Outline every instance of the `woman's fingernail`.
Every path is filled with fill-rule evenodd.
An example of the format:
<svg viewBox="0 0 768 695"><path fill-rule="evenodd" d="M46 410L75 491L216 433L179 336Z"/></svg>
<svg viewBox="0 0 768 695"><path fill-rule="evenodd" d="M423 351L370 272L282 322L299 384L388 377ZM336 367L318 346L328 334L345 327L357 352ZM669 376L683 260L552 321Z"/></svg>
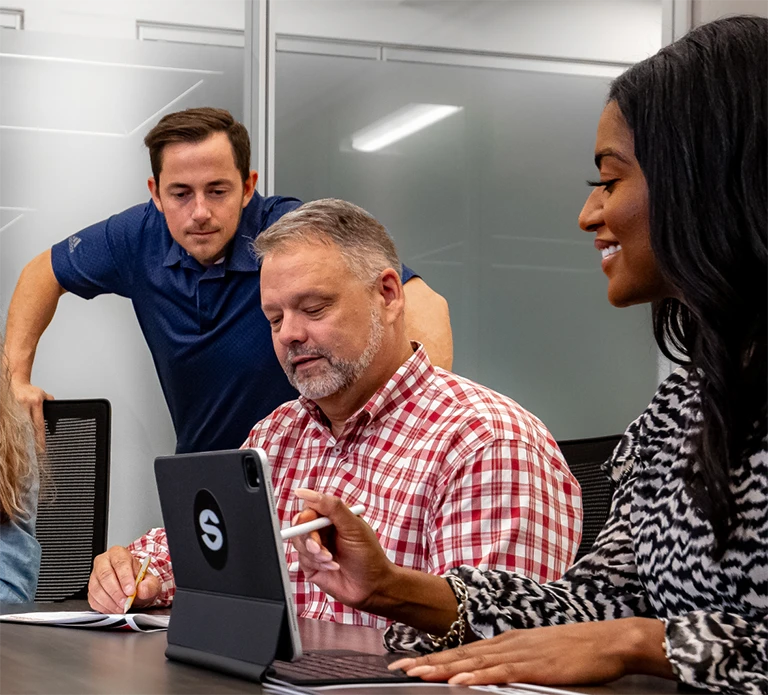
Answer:
<svg viewBox="0 0 768 695"><path fill-rule="evenodd" d="M301 514L301 512L299 512L292 517L291 524L292 526L296 525L299 518Z"/></svg>
<svg viewBox="0 0 768 695"><path fill-rule="evenodd" d="M314 490L299 488L295 490L295 495L301 499L312 502L318 502L322 500L322 495Z"/></svg>
<svg viewBox="0 0 768 695"><path fill-rule="evenodd" d="M321 551L321 547L317 542L310 538L305 543L306 548L310 553L315 554L319 553Z"/></svg>
<svg viewBox="0 0 768 695"><path fill-rule="evenodd" d="M459 685L463 685L472 682L474 679L474 675L469 672L462 672L451 677L447 682L452 685L455 684Z"/></svg>
<svg viewBox="0 0 768 695"><path fill-rule="evenodd" d="M409 669L405 669L408 676L420 677L421 676L428 675L436 671L436 667L429 665L422 665Z"/></svg>
<svg viewBox="0 0 768 695"><path fill-rule="evenodd" d="M415 659L409 658L404 658L388 664L388 670L395 670L399 669L406 670L410 667L415 663Z"/></svg>

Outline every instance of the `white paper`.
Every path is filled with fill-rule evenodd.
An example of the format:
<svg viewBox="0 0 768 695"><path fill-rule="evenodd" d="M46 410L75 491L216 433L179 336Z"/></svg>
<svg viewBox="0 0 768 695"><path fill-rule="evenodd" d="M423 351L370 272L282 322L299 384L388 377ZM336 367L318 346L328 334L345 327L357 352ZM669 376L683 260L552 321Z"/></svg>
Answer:
<svg viewBox="0 0 768 695"><path fill-rule="evenodd" d="M573 695L572 691L568 691L551 687L528 684L513 684L484 686L470 686L470 689L481 692L496 693L503 695Z"/></svg>
<svg viewBox="0 0 768 695"><path fill-rule="evenodd" d="M436 682L415 681L411 682L386 682L359 684L343 684L307 687L302 692L310 691L327 695L349 691L355 695L353 691L367 692L374 689L421 688L427 695L434 691L444 690L453 693L457 692L457 687L444 683ZM572 691L569 691L547 687L525 684L509 684L505 685L465 686L462 690L475 692L492 693L500 695L573 695Z"/></svg>
<svg viewBox="0 0 768 695"><path fill-rule="evenodd" d="M296 695L309 692L327 695L367 693L373 690L400 689L409 689L418 688L427 695L433 692L442 691L456 693L457 687L445 683L441 683L413 681L414 682L386 682L359 684L342 684L310 687L306 686L298 686L294 691L287 687L277 685L273 691L266 683L262 686L269 692L284 695ZM549 687L526 684L507 684L505 685L473 686L465 686L462 691L493 693L500 695L573 695L572 691L568 691Z"/></svg>
<svg viewBox="0 0 768 695"><path fill-rule="evenodd" d="M170 616L166 615L143 613L115 614L103 614L93 611L56 611L52 612L34 612L0 615L0 621L44 625L98 629L127 629L140 632L151 632L167 630Z"/></svg>

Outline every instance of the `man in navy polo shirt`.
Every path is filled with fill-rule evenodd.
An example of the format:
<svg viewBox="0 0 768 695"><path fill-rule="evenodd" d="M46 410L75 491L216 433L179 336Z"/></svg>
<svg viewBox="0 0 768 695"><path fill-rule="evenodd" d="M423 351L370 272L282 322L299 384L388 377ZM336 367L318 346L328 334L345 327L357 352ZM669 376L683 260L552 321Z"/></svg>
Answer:
<svg viewBox="0 0 768 695"><path fill-rule="evenodd" d="M68 291L87 299L110 292L130 298L152 355L176 431L178 453L239 447L253 426L279 405L297 397L274 354L270 328L260 308L260 272L250 244L256 235L301 203L296 198L262 197L255 190L257 174L250 170L250 144L246 128L223 109L199 108L167 115L146 135L153 175L148 181L152 201L129 209L74 234L33 259L22 271L8 310L6 348L14 393L30 412L38 428L42 428L42 401L52 397L30 382L33 359L40 336L53 318L60 296ZM405 268L408 337L423 343L435 363L450 369L452 350L447 304L409 270Z"/></svg>

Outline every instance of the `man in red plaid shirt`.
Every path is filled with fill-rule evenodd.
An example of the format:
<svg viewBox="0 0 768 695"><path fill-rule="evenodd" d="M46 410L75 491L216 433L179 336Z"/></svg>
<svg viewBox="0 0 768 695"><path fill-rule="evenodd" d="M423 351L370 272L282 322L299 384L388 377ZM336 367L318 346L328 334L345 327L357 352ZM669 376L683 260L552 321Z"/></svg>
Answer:
<svg viewBox="0 0 768 695"><path fill-rule="evenodd" d="M272 464L277 513L285 526L302 508L292 491L300 487L331 493L366 507L365 519L375 531L393 563L439 575L460 564L519 571L542 583L559 578L573 561L581 536L580 489L545 426L511 399L433 365L422 346L407 339L404 322L404 300L397 250L383 226L360 208L336 199L305 203L258 236L254 245L261 260L262 308L271 325L276 355L301 398L284 404L255 426L244 446L264 448ZM127 548L114 547L96 559L89 587L90 606L104 612L119 612L126 597L132 593L139 560L150 554L149 575L140 585L134 606L167 605L176 589L164 529L154 529ZM299 616L380 627L387 621L336 603L303 577L293 545L286 544L286 557Z"/></svg>

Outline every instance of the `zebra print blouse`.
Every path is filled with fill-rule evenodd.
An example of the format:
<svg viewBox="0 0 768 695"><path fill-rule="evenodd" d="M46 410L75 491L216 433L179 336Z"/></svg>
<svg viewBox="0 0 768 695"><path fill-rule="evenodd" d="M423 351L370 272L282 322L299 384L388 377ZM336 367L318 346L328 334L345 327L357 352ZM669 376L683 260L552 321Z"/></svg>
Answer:
<svg viewBox="0 0 768 695"><path fill-rule="evenodd" d="M691 463L691 434L701 423L695 379L680 369L662 383L649 407L629 428L604 468L617 485L610 516L590 553L577 562L560 580L541 585L521 575L504 571L483 571L465 566L450 571L462 577L469 590L468 620L473 632L485 639L510 629L637 616L660 618L666 625L666 653L680 682L725 693L768 694L768 441L763 423L751 452L730 475L735 502L734 526L725 554L719 562L712 559L713 535L710 524L701 516L686 476ZM415 629L396 623L384 634L387 648L431 652L430 641Z"/></svg>

